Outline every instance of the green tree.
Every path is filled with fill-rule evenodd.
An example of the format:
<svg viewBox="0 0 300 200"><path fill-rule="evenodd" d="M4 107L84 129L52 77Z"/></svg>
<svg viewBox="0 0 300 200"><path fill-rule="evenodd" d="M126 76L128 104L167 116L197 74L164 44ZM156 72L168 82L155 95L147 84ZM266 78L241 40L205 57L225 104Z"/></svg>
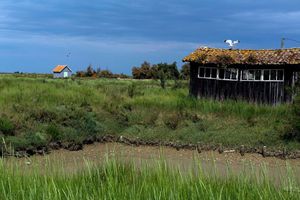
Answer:
<svg viewBox="0 0 300 200"><path fill-rule="evenodd" d="M101 68L99 66L96 70L96 74L97 72L98 76L101 72Z"/></svg>
<svg viewBox="0 0 300 200"><path fill-rule="evenodd" d="M114 76L114 74L109 70L103 70L99 73L99 77L102 78L113 78Z"/></svg>
<svg viewBox="0 0 300 200"><path fill-rule="evenodd" d="M165 89L166 85L165 87L166 81L166 75L163 70L160 70L158 73L159 81L160 79L160 84L163 89Z"/></svg>
<svg viewBox="0 0 300 200"><path fill-rule="evenodd" d="M190 65L191 64L187 63L183 65L181 71L180 70L180 75L181 79L188 80L190 76Z"/></svg>
<svg viewBox="0 0 300 200"><path fill-rule="evenodd" d="M93 68L91 64L87 67L86 72L86 76L88 77L92 77L96 72Z"/></svg>
<svg viewBox="0 0 300 200"><path fill-rule="evenodd" d="M180 74L177 68L177 63L175 62L171 64L165 63L160 63L155 65L151 65L149 62L145 61L146 62L142 63L140 67L133 67L132 70L132 74L134 79L161 79L162 75L161 76L162 72L164 74L163 76L165 80L168 79L172 79L174 80L179 78Z"/></svg>
<svg viewBox="0 0 300 200"><path fill-rule="evenodd" d="M145 63L142 63L140 67L134 67L132 68L132 72L133 78L138 79L151 79L152 77L152 73L151 71L152 67L150 63L146 61L143 62Z"/></svg>
<svg viewBox="0 0 300 200"><path fill-rule="evenodd" d="M141 79L141 71L139 67L133 67L132 70L132 75L134 79Z"/></svg>
<svg viewBox="0 0 300 200"><path fill-rule="evenodd" d="M141 79L150 79L151 77L151 64L149 62L145 61L144 60L144 64L143 62L140 69L141 69L141 75L140 73Z"/></svg>
<svg viewBox="0 0 300 200"><path fill-rule="evenodd" d="M159 71L163 71L164 75L166 79L172 79L174 80L179 78L179 72L177 68L177 63L175 62L171 64L165 63L163 63L157 64L158 68Z"/></svg>
<svg viewBox="0 0 300 200"><path fill-rule="evenodd" d="M160 78L159 73L159 69L157 65L153 65L151 68L150 75L151 73L151 78L156 80Z"/></svg>

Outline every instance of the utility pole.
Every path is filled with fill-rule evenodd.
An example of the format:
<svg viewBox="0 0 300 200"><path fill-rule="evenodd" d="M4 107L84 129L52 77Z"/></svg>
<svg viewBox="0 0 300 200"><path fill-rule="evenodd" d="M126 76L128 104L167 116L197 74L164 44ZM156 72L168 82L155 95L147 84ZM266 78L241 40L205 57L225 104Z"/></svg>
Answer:
<svg viewBox="0 0 300 200"><path fill-rule="evenodd" d="M300 44L300 41L298 40L287 38L282 38L281 41L281 49L284 49L285 47L285 41L288 41L286 40L291 41L292 41L292 42Z"/></svg>
<svg viewBox="0 0 300 200"><path fill-rule="evenodd" d="M285 42L285 38L282 38L281 41L281 49L284 49Z"/></svg>

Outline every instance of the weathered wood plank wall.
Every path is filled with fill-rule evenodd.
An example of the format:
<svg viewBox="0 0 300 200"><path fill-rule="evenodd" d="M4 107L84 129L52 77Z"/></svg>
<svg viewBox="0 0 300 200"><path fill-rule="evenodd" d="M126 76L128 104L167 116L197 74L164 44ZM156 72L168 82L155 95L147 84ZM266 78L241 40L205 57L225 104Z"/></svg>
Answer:
<svg viewBox="0 0 300 200"><path fill-rule="evenodd" d="M243 100L256 103L279 104L285 102L290 102L292 99L292 94L290 93L288 88L292 85L292 72L288 70L285 70L285 81L283 82L252 81L231 81L211 79L204 79L198 78L198 67L200 66L195 63L191 63L190 88L190 94L199 98L203 97L215 99L220 100L228 99L239 100Z"/></svg>

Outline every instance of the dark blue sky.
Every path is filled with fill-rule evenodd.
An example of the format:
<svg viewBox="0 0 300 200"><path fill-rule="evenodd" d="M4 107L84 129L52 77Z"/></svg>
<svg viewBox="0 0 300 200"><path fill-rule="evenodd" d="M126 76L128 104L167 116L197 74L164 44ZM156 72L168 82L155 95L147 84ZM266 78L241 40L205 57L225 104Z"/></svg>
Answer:
<svg viewBox="0 0 300 200"><path fill-rule="evenodd" d="M85 68L88 64L117 72L131 73L132 66L136 66L146 60L152 63L177 61L179 66L183 57L199 46L206 46L226 48L228 47L223 43L224 39L237 39L241 41L239 48L280 48L280 37L286 37L300 40L300 0L184 0L87 0L1 0L0 5L0 71L11 72L17 71L49 73L56 64L69 64L74 71ZM286 47L300 46L300 45L287 40ZM71 55L68 59L66 55L70 51Z"/></svg>

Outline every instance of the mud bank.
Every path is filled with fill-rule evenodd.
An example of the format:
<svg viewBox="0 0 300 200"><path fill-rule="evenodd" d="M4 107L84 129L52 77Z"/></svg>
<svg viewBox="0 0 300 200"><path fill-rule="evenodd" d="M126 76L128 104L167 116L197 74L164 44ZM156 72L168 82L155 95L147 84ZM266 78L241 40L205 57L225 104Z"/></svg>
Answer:
<svg viewBox="0 0 300 200"><path fill-rule="evenodd" d="M267 175L274 184L284 184L282 179L292 175L295 180L300 184L300 159L288 160L288 161L271 157L265 158L258 154L246 154L243 156L236 152L220 154L218 151L206 151L199 153L196 151L188 149L182 149L178 150L174 148L154 146L131 146L118 143L96 143L86 146L83 150L77 151L71 151L63 149L53 151L50 155L36 155L31 157L17 158L11 157L4 159L5 165L22 168L24 173L35 173L35 171L41 171L47 173L60 172L65 175L68 174L74 174L93 166L100 166L109 159L116 160L120 162L131 163L138 167L143 165L156 166L161 161L165 162L169 166L184 173L189 173L191 169L209 175L215 175L219 177L228 177L228 175L248 175L252 178L258 179Z"/></svg>
<svg viewBox="0 0 300 200"><path fill-rule="evenodd" d="M2 156L5 157L13 156L21 158L22 157L29 157L33 155L42 155L49 154L51 151L56 150L63 149L71 151L78 151L82 150L85 146L90 145L96 143L104 144L105 143L118 143L136 147L143 146L166 147L176 149L177 151L182 150L191 150L196 151L200 154L207 151L216 151L221 154L226 153L238 153L242 156L245 156L247 154L258 154L263 156L264 158L269 157L274 157L282 159L300 159L300 151L288 151L285 149L279 150L269 149L265 146L259 147L250 147L242 145L238 147L232 148L224 147L221 145L211 145L199 143L195 144L185 144L178 142L152 141L147 141L139 139L132 139L121 136L108 135L100 137L91 137L87 138L81 142L70 141L68 142L52 142L46 146L23 148L25 149L18 149L14 152L2 151Z"/></svg>

